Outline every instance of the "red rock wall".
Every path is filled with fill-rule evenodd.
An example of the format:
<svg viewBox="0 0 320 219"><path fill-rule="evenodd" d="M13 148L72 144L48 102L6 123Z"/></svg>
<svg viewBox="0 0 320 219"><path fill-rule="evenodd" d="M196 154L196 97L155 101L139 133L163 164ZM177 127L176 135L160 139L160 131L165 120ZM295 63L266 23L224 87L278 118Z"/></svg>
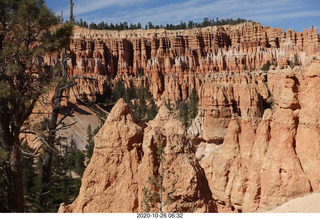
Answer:
<svg viewBox="0 0 320 219"><path fill-rule="evenodd" d="M120 74L131 75L138 75L142 68L147 76L159 72L163 75L170 74L189 73L204 74L221 71L240 72L247 70L258 70L269 60L281 66L286 66L295 54L301 54L301 61L308 62L312 56L320 53L319 37L315 28L300 33L290 30L286 33L280 28L265 27L257 23L251 22L233 26L209 27L198 29L173 31L160 29L162 30L108 31L89 30L82 28L76 28L70 47L72 54L72 63L70 63L70 75L90 73L115 76Z"/></svg>
<svg viewBox="0 0 320 219"><path fill-rule="evenodd" d="M111 31L93 30L76 27L71 41L68 65L70 76L79 75L87 75L98 78L99 82L84 82L76 88L79 94L85 92L89 97L93 92L102 93L108 77L124 80L129 84L141 84L141 80L148 84L151 92L156 99L163 97L173 101L186 99L194 86L197 90L204 81L198 81L199 77L220 72L238 73L246 71L258 70L268 61L284 67L293 62L297 54L302 65L309 65L314 57L320 56L320 44L319 35L314 27L301 33L288 29L286 34L281 28L264 27L258 23L251 22L233 26L208 27L189 30L143 30ZM53 63L53 59L47 58L47 63ZM143 71L144 77L140 76ZM136 79L137 75L141 78Z"/></svg>
<svg viewBox="0 0 320 219"><path fill-rule="evenodd" d="M230 206L245 212L266 210L277 206L291 199L305 195L312 192L319 192L320 173L318 169L320 148L319 122L320 84L320 63L314 63L306 69L298 67L291 69L269 71L267 77L267 86L272 102L271 108L265 108L260 112L254 107L250 109L254 112L249 117L237 116L224 118L220 117L209 116L209 120L214 122L206 126L206 116L197 122L202 123L203 139L209 138L205 133L210 133L215 139L217 131L209 129L217 128L224 143L213 146L207 146L217 148L207 154L201 165L205 170L209 183L214 198ZM244 94L245 99L251 100L251 104L255 102L253 97L259 93L257 88L254 95ZM247 118L258 119L257 126ZM219 125L219 121L228 121L226 126ZM196 131L192 130L190 134L197 135Z"/></svg>

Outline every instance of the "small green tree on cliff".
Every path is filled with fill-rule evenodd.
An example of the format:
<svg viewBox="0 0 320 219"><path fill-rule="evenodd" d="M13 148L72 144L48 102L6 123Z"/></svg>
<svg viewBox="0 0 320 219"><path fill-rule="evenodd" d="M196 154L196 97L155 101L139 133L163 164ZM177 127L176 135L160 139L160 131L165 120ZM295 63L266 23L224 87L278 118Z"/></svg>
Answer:
<svg viewBox="0 0 320 219"><path fill-rule="evenodd" d="M165 155L164 150L163 144L159 144L158 146L157 153L157 157L159 164L159 175L157 176L153 176L148 178L148 181L149 185L154 189L152 190L151 190L145 187L143 189L143 198L142 203L141 203L143 207L145 212L150 212L151 209L156 209L162 213L163 211L163 207L167 205L170 200L172 199L171 195L175 192L175 189L172 189L177 180L177 177L172 183L172 188L168 188L164 187L163 183L164 175L164 169L163 165L165 160L164 155ZM164 200L164 193L166 196L166 200Z"/></svg>
<svg viewBox="0 0 320 219"><path fill-rule="evenodd" d="M190 115L190 119L194 119L197 116L198 112L198 104L199 100L197 92L195 88L193 88L190 96L189 105Z"/></svg>

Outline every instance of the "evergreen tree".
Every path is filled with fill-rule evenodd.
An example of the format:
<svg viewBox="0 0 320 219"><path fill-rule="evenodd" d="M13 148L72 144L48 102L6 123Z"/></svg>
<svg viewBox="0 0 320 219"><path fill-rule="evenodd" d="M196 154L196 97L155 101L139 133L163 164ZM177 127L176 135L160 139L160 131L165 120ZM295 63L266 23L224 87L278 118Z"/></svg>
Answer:
<svg viewBox="0 0 320 219"><path fill-rule="evenodd" d="M53 213L57 211L61 203L69 204L73 202L78 195L81 184L81 178L73 178L72 174L74 166L70 165L70 151L73 149L69 146L60 146L60 153L53 157L52 164L52 174L50 182L50 191L48 199L48 211Z"/></svg>
<svg viewBox="0 0 320 219"><path fill-rule="evenodd" d="M167 103L166 101L166 106L169 111L172 112L173 111L173 107L172 107L170 99L168 99Z"/></svg>
<svg viewBox="0 0 320 219"><path fill-rule="evenodd" d="M262 66L261 70L262 69L264 71L268 71L270 68L271 64L269 60Z"/></svg>
<svg viewBox="0 0 320 219"><path fill-rule="evenodd" d="M98 29L98 26L94 23L93 22L91 23L90 24L89 28L92 29Z"/></svg>
<svg viewBox="0 0 320 219"><path fill-rule="evenodd" d="M37 165L36 160L34 156L26 155L28 154L23 154L22 157L23 177L24 187L25 207L25 211L28 212L36 212L37 208L38 198L38 192L41 188L41 180L37 173L37 167L41 167ZM23 150L28 152L30 155L33 152L27 144L23 144Z"/></svg>
<svg viewBox="0 0 320 219"><path fill-rule="evenodd" d="M93 134L91 125L89 124L87 128L87 142L86 147L85 145L86 150L87 166L93 154L94 144Z"/></svg>
<svg viewBox="0 0 320 219"><path fill-rule="evenodd" d="M199 100L198 95L195 89L196 88L193 88L190 96L189 108L190 112L190 118L193 119L197 116L198 112L198 104Z"/></svg>
<svg viewBox="0 0 320 219"><path fill-rule="evenodd" d="M140 120L144 120L146 115L147 109L146 101L145 96L143 91L142 94L139 99L138 115L138 119Z"/></svg>
<svg viewBox="0 0 320 219"><path fill-rule="evenodd" d="M8 212L24 212L24 194L22 177L20 132L24 123L29 117L45 86L49 84L51 79L55 77L51 68L43 65L41 59L45 52L55 52L69 43L69 38L72 32L72 25L68 24L59 26L57 30L53 28L57 26L59 19L53 12L48 9L43 1L39 0L21 0L17 1L5 0L0 2L0 21L1 25L0 42L0 134L0 146L8 155L11 159L6 161L9 165L4 166L5 179L7 187Z"/></svg>
<svg viewBox="0 0 320 219"><path fill-rule="evenodd" d="M152 98L150 102L150 107L148 108L147 115L147 121L149 121L155 118L158 112L158 110L154 100Z"/></svg>
<svg viewBox="0 0 320 219"><path fill-rule="evenodd" d="M153 175L153 176L148 178L149 188L151 187L151 190L146 187L143 188L143 196L142 203L141 203L144 208L144 212L149 212L154 209L160 212L161 214L163 211L163 207L164 207L168 204L171 199L172 201L172 195L174 194L175 190L172 186L177 182L177 178L176 176L173 182L172 181L171 187L164 187L163 183L165 174L164 163L166 161L165 157L164 148L162 144L159 144L157 150L157 158L159 165L158 170L158 174L157 176Z"/></svg>
<svg viewBox="0 0 320 219"><path fill-rule="evenodd" d="M92 129L91 125L88 125L87 130L87 143L85 147L86 149L85 157L87 160L86 165L88 165L93 154L94 146L94 137L98 132L100 129L100 127L97 127L93 132Z"/></svg>
<svg viewBox="0 0 320 219"><path fill-rule="evenodd" d="M180 105L179 110L179 117L182 123L187 127L188 125L188 113L189 115L188 108L188 104L186 102L182 102Z"/></svg>
<svg viewBox="0 0 320 219"><path fill-rule="evenodd" d="M114 92L114 102L116 102L121 98L125 96L126 92L126 90L124 85L119 79L115 84L114 90L113 94Z"/></svg>
<svg viewBox="0 0 320 219"><path fill-rule="evenodd" d="M132 87L128 87L126 91L128 95L129 100L135 99L137 97L136 90L135 86L130 86Z"/></svg>

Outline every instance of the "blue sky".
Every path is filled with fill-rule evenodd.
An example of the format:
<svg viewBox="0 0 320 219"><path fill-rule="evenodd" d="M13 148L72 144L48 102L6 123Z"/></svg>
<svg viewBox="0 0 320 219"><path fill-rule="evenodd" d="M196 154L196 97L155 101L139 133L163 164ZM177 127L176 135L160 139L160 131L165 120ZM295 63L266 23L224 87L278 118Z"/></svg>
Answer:
<svg viewBox="0 0 320 219"><path fill-rule="evenodd" d="M187 22L191 20L195 22L200 22L206 17L210 19L218 17L221 18L242 18L259 22L264 26L281 27L286 31L288 29L294 29L298 31L303 31L304 27L310 29L311 25L315 26L320 34L320 0L74 0L75 6L74 11L77 21L81 18L89 22L99 23L102 21L109 23L118 23L126 21L129 23L136 23L141 22L143 27L149 21L156 25L171 23L176 25L182 21ZM63 10L65 19L69 19L69 0L45 0L48 7L58 14Z"/></svg>

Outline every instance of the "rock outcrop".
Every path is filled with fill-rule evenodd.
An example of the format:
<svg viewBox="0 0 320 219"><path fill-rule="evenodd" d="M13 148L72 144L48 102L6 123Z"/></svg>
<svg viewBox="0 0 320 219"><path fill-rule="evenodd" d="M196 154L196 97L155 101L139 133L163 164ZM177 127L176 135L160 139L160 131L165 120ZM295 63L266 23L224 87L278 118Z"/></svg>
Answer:
<svg viewBox="0 0 320 219"><path fill-rule="evenodd" d="M197 212L209 212L216 211L215 199L219 203L240 212L265 211L289 200L313 192L320 192L320 172L317 168L320 164L320 119L319 115L320 103L320 43L319 36L315 28L299 33L290 29L285 33L282 29L266 27L253 22L232 26L210 27L197 29L172 31L164 30L102 31L76 28L70 47L69 76L85 75L98 79L90 81L82 81L74 88L75 96L84 93L93 96L104 92L110 78L123 81L127 86L148 87L154 98L161 101L168 100L172 102L186 100L195 87L199 98L199 113L188 131L193 141L188 138L182 124L171 117L165 109L161 108L158 116L147 124L137 121L132 115L127 105L119 101L96 138L96 147L91 161L84 175L79 196L72 205L61 205L60 212L142 212L143 188L148 187L148 176L158 175L160 166L156 156L157 146L162 144L166 153L164 187L174 186L175 192L173 199L163 210L172 212L184 205L184 212L193 209ZM259 70L268 60L272 63L269 71Z"/></svg>
<svg viewBox="0 0 320 219"><path fill-rule="evenodd" d="M319 96L320 63L314 63L306 70L298 67L294 69L278 70L269 71L267 76L268 82L268 89L273 102L270 108L264 108L263 115L257 126L245 118L238 116L230 119L223 142L203 158L201 164L205 170L213 196L217 200L240 211L249 212L266 210L277 206L291 199L299 197L312 192L319 192L319 172L316 167L319 163L318 155L320 150L319 131Z"/></svg>
<svg viewBox="0 0 320 219"><path fill-rule="evenodd" d="M171 199L163 208L164 212L188 211L201 212L216 212L216 205L214 201L206 179L204 171L199 164L195 155L194 149L187 136L183 125L172 117L166 108L162 107L155 119L147 124L137 121L132 115L129 107L121 98L112 110L107 120L95 138L95 144L94 153L87 168L84 173L80 193L75 202L70 205L62 204L58 212L144 212L144 207L142 201L144 197L143 190L145 188L153 189L151 185L148 181L148 177L157 176L161 173L161 168L156 154L159 143L164 146L164 155L165 161L163 165L164 172L163 185L167 190L174 191L171 195ZM166 200L167 193L163 192L163 200ZM155 208L150 210L157 211Z"/></svg>
<svg viewBox="0 0 320 219"><path fill-rule="evenodd" d="M268 61L282 67L286 67L297 62L302 65L309 65L313 59L320 56L320 40L317 31L314 27L301 33L291 30L286 33L280 28L265 27L255 21L232 26L230 25L180 30L138 30L116 31L93 30L77 27L71 40L68 64L70 76L79 75L86 75L99 79L94 82L81 82L75 89L77 94L85 93L89 96L98 93L103 93L108 78L120 79L134 84L138 83L135 77L143 77L151 92L156 99L163 97L173 101L187 99L193 88L200 85L194 77L198 75L203 75L225 71L237 73L258 70ZM50 64L54 63L55 57L47 57L45 61Z"/></svg>

